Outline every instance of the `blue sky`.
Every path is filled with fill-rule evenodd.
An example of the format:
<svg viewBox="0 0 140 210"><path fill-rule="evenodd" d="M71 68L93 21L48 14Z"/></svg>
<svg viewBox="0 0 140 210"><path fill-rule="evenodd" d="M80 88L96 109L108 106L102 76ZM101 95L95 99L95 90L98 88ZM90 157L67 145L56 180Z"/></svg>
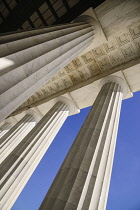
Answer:
<svg viewBox="0 0 140 210"><path fill-rule="evenodd" d="M134 93L134 97L123 101L122 106L121 113L118 136L113 169L109 194L108 202L106 210L140 210L140 90L139 92ZM12 210L37 210L39 207L56 174L68 151L77 134L85 119L90 109L89 107L85 109L81 110L80 114L75 115L68 118L61 129L37 168L28 182L26 186L22 192L12 208Z"/></svg>

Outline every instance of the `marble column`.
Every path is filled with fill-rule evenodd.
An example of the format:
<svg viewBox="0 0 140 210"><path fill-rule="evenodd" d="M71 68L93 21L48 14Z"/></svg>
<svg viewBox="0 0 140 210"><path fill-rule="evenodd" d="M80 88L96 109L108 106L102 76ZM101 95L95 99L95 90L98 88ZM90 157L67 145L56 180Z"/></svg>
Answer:
<svg viewBox="0 0 140 210"><path fill-rule="evenodd" d="M3 162L16 147L22 140L32 129L41 118L42 116L38 113L32 110L28 110L26 113L26 115L16 124L0 139L0 152L1 150L0 157L0 162Z"/></svg>
<svg viewBox="0 0 140 210"><path fill-rule="evenodd" d="M86 119L70 150L63 163L55 179L39 209L42 210L84 210L105 210L110 180L110 174L111 174L113 158L117 132L120 112L121 105L123 94L126 89L122 79L114 76L110 76L102 81L102 87Z"/></svg>
<svg viewBox="0 0 140 210"><path fill-rule="evenodd" d="M4 121L4 122L0 128L0 138L8 132L16 123L17 122L14 117L11 117L5 120Z"/></svg>
<svg viewBox="0 0 140 210"><path fill-rule="evenodd" d="M8 116L17 108L52 78L57 72L63 68L73 59L77 56L87 47L92 43L94 36L96 25L94 28L94 18L85 16L87 17L81 20L85 22L80 22L61 25L42 28L8 34L1 36L0 43L1 43L0 48L0 77L0 102L0 122Z"/></svg>
<svg viewBox="0 0 140 210"><path fill-rule="evenodd" d="M65 121L69 114L75 113L76 110L74 104L70 100L61 97L59 100L50 110L27 135L9 155L3 162L1 165L1 172L2 176L1 181L1 209L4 210L10 209L32 174L45 153L56 135Z"/></svg>

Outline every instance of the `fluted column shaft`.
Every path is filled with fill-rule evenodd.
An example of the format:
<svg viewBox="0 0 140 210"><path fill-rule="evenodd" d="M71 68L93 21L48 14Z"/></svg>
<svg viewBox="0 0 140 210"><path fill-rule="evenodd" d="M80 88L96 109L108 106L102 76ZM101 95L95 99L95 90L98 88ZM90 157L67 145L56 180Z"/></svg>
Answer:
<svg viewBox="0 0 140 210"><path fill-rule="evenodd" d="M38 123L22 141L4 161L1 166L2 171L1 198L2 198L1 203L2 206L1 209L4 210L10 209L14 202L15 201L27 182L45 153L56 135L66 119L69 114L69 109L68 105L63 102L57 102L52 108Z"/></svg>
<svg viewBox="0 0 140 210"><path fill-rule="evenodd" d="M57 175L44 200L40 208L40 210L81 210L105 210L106 202L108 191L112 166L115 145L121 104L123 95L121 86L118 83L109 81L107 84L104 84L99 93L96 100L93 105L82 127L62 165Z"/></svg>
<svg viewBox="0 0 140 210"><path fill-rule="evenodd" d="M6 121L5 119L3 124L0 128L0 138L6 134L17 122L17 120L13 117L9 117L11 118L7 118Z"/></svg>
<svg viewBox="0 0 140 210"><path fill-rule="evenodd" d="M76 23L66 24L58 26L54 26L28 31L19 32L12 34L1 36L0 57L2 57L0 60L1 77L0 82L0 102L1 100L0 109L0 122L8 116L25 101L45 84L49 80L61 69L65 67L68 63L82 52L86 47L90 45L93 39L94 32L92 24L88 22L82 22L80 23Z"/></svg>
<svg viewBox="0 0 140 210"><path fill-rule="evenodd" d="M6 122L0 127L0 138L4 135L11 129L12 125L10 123Z"/></svg>
<svg viewBox="0 0 140 210"><path fill-rule="evenodd" d="M0 158L0 162L3 162L7 157L16 147L29 132L35 125L36 124L36 120L35 116L34 116L30 114L26 114L23 118L8 131L0 140L0 151L1 149Z"/></svg>

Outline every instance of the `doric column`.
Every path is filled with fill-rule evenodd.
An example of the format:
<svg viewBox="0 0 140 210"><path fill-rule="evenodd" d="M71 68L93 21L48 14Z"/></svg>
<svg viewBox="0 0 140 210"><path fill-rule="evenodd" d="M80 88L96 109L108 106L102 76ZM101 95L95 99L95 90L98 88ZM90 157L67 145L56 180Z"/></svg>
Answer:
<svg viewBox="0 0 140 210"><path fill-rule="evenodd" d="M66 119L71 112L75 113L75 107L71 101L67 99L60 98L61 101L57 102L51 109L38 123L22 141L4 161L1 165L2 176L1 183L1 209L4 210L10 209L27 182L50 145L56 135Z"/></svg>
<svg viewBox="0 0 140 210"><path fill-rule="evenodd" d="M7 157L16 147L29 132L41 118L42 116L41 117L38 113L31 110L29 110L25 113L27 114L16 124L0 139L0 152L1 150L0 157L0 162L3 162Z"/></svg>
<svg viewBox="0 0 140 210"><path fill-rule="evenodd" d="M14 117L9 117L11 118L6 119L3 124L0 128L0 138L8 132L16 123L17 122Z"/></svg>
<svg viewBox="0 0 140 210"><path fill-rule="evenodd" d="M0 37L0 44L1 42L0 51L0 57L2 57L0 60L0 73L1 77L0 82L0 102L0 122L8 116L17 108L52 78L55 74L69 63L73 59L77 56L87 47L92 43L94 32L94 28L93 18L89 18L85 17L84 22L73 23L43 28L9 34Z"/></svg>
<svg viewBox="0 0 140 210"><path fill-rule="evenodd" d="M72 146L59 171L43 202L39 209L42 210L63 210L105 210L106 202L108 191L113 158L119 119L121 105L123 94L124 87L122 79L117 77L110 76L103 80L103 85L82 127Z"/></svg>

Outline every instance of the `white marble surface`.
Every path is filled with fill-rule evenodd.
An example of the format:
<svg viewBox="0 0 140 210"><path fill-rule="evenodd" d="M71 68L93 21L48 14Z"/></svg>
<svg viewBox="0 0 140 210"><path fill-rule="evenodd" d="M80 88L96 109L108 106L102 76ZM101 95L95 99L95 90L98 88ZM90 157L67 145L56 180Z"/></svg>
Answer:
<svg viewBox="0 0 140 210"><path fill-rule="evenodd" d="M94 46L95 40L91 42L90 49L86 47L86 51L82 51L82 54L71 62L70 61L74 57L81 52L80 45L74 48L76 53L72 54L72 51L64 55L63 59L67 59L61 65L58 60L53 54L53 50L51 55L56 58L54 63L48 58L46 62L52 62L48 64L49 69L45 67L41 68L42 76L47 72L51 72L47 76L41 78L40 71L36 71L40 81L36 83L36 73L33 72L29 64L29 71L24 67L17 67L15 71L17 78L14 78L14 74L11 73L14 83L19 82L19 91L21 91L22 83L19 79L25 79L26 74L30 81L26 81L27 86L23 87L25 92L17 99L17 103L12 102L14 96L13 92L17 95L17 85L6 93L11 95L11 102L8 106L8 98L1 100L6 103L8 107L5 108L5 113L9 109L16 109L18 103L22 104L14 114L18 114L18 111L21 112L29 107L39 106L40 108L44 102L47 107L51 106L47 102L54 98L66 94L68 98L69 93L73 97L75 102L80 109L91 105L95 99L98 91L96 87L94 87L94 82L108 75L120 71L119 74L122 74L122 77L125 77L125 73L131 67L131 71L135 72L132 78L127 75L125 79L127 80L130 91L126 98L131 97L131 92L140 90L140 79L139 72L134 70L140 62L140 46L139 19L139 15L135 18L129 14L130 12L135 13L134 9L139 5L139 1L135 0L133 6L131 0L127 1L109 1L111 0L105 2L93 11L91 8L83 14L85 15L89 14L95 18L99 24L103 35L98 37L104 42L97 47ZM41 45L45 46L46 41L48 42L49 50L51 50L52 40L60 34L59 43L55 42L57 46L63 42L61 29L58 33L54 34L51 32L55 29L49 29L50 36L46 36L44 35L48 29L42 29L44 34L40 35L39 31L35 30L36 35L30 40L29 50L39 47L41 52L30 52L29 59L25 52L22 57L18 56L19 62L27 61L32 58L33 59L39 55L43 58L43 55L48 55L48 51ZM105 14L106 18L106 22L111 21L117 21L124 17L122 12L124 8L124 2L129 9L125 16L129 18L124 20L124 25L123 30L121 27L116 29L111 36L107 37L104 33L104 25L101 24L100 19L102 19ZM13 47L9 42L6 46L6 49L0 52L4 54L9 48L11 55L7 56L13 56L15 52L15 41L13 41ZM24 38L25 46L18 41L18 54L22 53L21 48L22 46L27 53L27 38ZM74 33L74 29L72 28L62 29L68 33L65 37L70 40L68 34L72 31L71 35L77 35L79 31ZM120 13L114 17L112 12L115 8L120 8ZM7 62L8 67L7 70L14 67L10 60L7 59L4 63ZM34 94L32 94L36 89L36 85L39 87L46 82L49 81L42 88ZM50 81L49 80L56 71L60 71ZM10 87L10 82L8 79L8 85L6 81L2 86L2 89L5 84ZM81 26L79 25L74 26L79 30ZM92 82L93 84L94 92L90 91L92 88ZM44 45L39 42L42 38ZM31 94L32 96L27 100L29 94ZM27 36L29 32L23 32ZM23 72L22 76L20 71L22 68ZM27 102L22 103L23 98ZM37 63L38 67L43 64ZM80 32L84 31L88 29L82 29ZM56 69L54 65L59 65ZM16 62L18 62L17 58L15 55ZM35 65L32 61L32 67ZM122 25L119 23L117 27ZM87 53L87 49L91 50ZM31 86L31 90L27 88ZM81 94L83 90L85 94ZM61 26L56 26L60 29ZM68 65L64 68L61 68L66 65ZM16 35L20 37L20 34ZM104 39L106 37L108 41ZM76 46L76 42L73 42ZM70 58L65 58L70 56ZM33 36L33 32L31 32ZM96 37L95 33L94 37Z"/></svg>
<svg viewBox="0 0 140 210"><path fill-rule="evenodd" d="M69 63L73 59L84 49L90 44L93 38L94 33L91 25L86 23L78 24L80 23L69 26L65 24L61 30L54 27L51 28L52 31L42 35L42 34L33 37L30 37L7 43L6 45L1 44L1 53L6 54L6 59L15 63L13 64L8 62L8 68L1 69L0 88L1 92L0 101L1 99L0 107L1 111L0 116L1 121L7 117L10 114L25 101L38 90L50 79L61 69ZM32 43L28 47L27 45L28 41ZM40 33L42 32L40 28ZM23 44L25 40L25 45Z"/></svg>
<svg viewBox="0 0 140 210"><path fill-rule="evenodd" d="M118 126L121 104L123 95L123 91L119 85L116 79L117 83L109 81L109 84L106 79L107 83L103 85L83 125L76 138L63 163L49 190L44 199L39 209L42 210L51 210L49 209L58 210L105 210L107 197L109 188L111 169L112 171L112 163L114 155L114 151Z"/></svg>
<svg viewBox="0 0 140 210"><path fill-rule="evenodd" d="M37 113L32 111L33 112L29 111L31 112L28 111L26 115L17 123L1 138L0 143L1 154L0 155L0 162L2 163L16 147L23 139L32 129L32 128L37 124L35 123L39 121L39 117L36 117ZM41 117L40 118L41 120Z"/></svg>
<svg viewBox="0 0 140 210"><path fill-rule="evenodd" d="M2 179L1 180L1 209L4 210L10 209L27 182L37 166L49 147L54 138L65 121L69 114L69 109L68 105L62 102L57 102L52 108L38 123L28 134L18 145L1 164Z"/></svg>
<svg viewBox="0 0 140 210"><path fill-rule="evenodd" d="M140 64L136 65L125 70L123 72L128 83L130 87L132 92L135 92L140 90Z"/></svg>
<svg viewBox="0 0 140 210"><path fill-rule="evenodd" d="M0 123L0 138L6 134L17 122L16 118L14 117L9 117L9 118L5 120Z"/></svg>
<svg viewBox="0 0 140 210"><path fill-rule="evenodd" d="M126 27L133 22L139 20L140 16L140 1L138 0L108 0L96 8L94 10L97 16L97 17L101 24L103 28L103 30L106 36L108 37L125 27Z"/></svg>
<svg viewBox="0 0 140 210"><path fill-rule="evenodd" d="M117 72L123 79L127 80L128 85L130 90L126 97L127 98L131 97L131 92L134 92L140 90L140 81L139 70L136 70L139 68L140 58L140 21L136 21L119 31L112 35L108 40L97 47L94 47L92 42L90 51L77 57L58 73L45 85L31 97L20 107L18 108L16 113L21 112L29 107L38 106L49 101L54 98L66 94L70 94L74 99L76 103L81 108L83 108L92 105L93 102L97 94L98 90L94 85L96 85L96 81L106 76ZM131 71L134 73L132 78L131 75ZM126 77L125 72L128 72ZM46 106L49 106L47 102ZM92 89L92 84L93 86L93 92ZM84 91L84 94L81 92Z"/></svg>

